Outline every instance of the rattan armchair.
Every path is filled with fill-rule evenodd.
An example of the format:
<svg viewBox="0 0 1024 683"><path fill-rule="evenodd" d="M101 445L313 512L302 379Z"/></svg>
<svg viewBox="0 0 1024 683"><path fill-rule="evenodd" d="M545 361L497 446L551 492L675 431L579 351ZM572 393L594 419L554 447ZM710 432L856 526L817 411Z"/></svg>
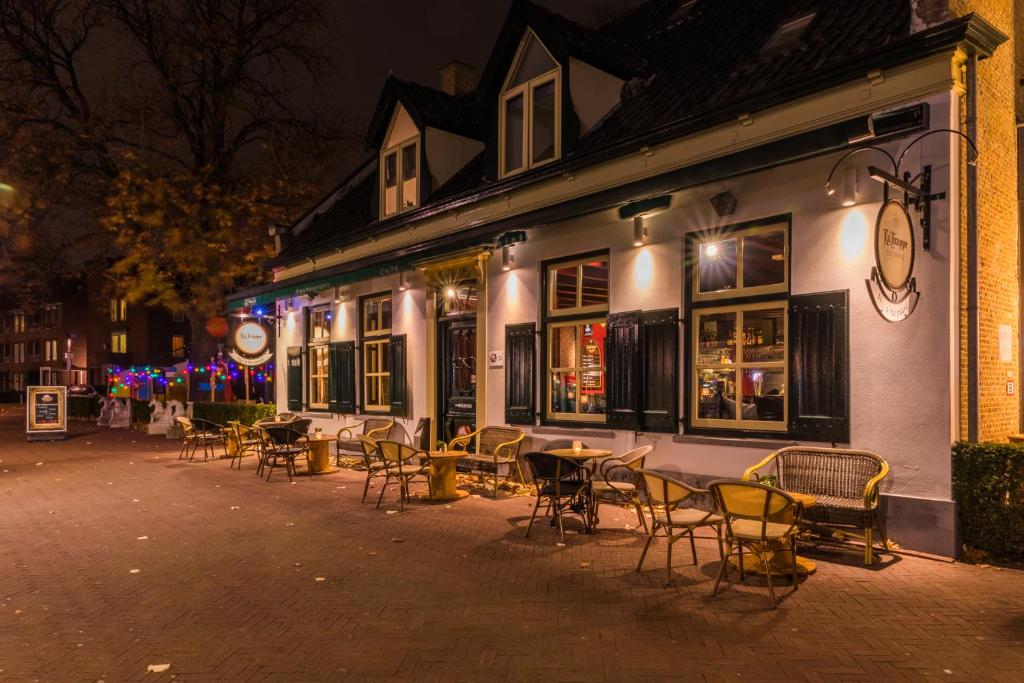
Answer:
<svg viewBox="0 0 1024 683"><path fill-rule="evenodd" d="M398 442L385 440L380 440L375 443L385 468L384 472L385 480L382 485L377 504L379 509L385 491L389 482L393 480L398 481L400 488L400 512L404 512L404 503L409 497L409 484L417 477L425 478L428 488L428 493L432 491L429 474L429 457L426 453L406 444Z"/></svg>
<svg viewBox="0 0 1024 683"><path fill-rule="evenodd" d="M475 452L466 458L471 468L483 474L493 467L493 495L497 498L499 470L499 466L503 464L508 466L507 478L511 479L513 465L518 473L520 481L525 481L518 458L520 447L525 437L523 430L513 427L485 426L473 432L453 438L448 444L448 450L467 450L471 441L476 438Z"/></svg>
<svg viewBox="0 0 1024 683"><path fill-rule="evenodd" d="M759 558L764 570L773 609L777 607L772 575L772 568L768 561L781 550L788 550L791 558L792 592L799 588L797 568L797 526L803 506L786 492L760 483L741 480L717 480L709 483L708 487L713 494L724 519L726 531L726 551L722 559L722 565L711 596L716 596L721 580L727 577L730 557L735 547L737 553L741 583L744 579L744 547Z"/></svg>
<svg viewBox="0 0 1024 683"><path fill-rule="evenodd" d="M553 513L553 523L558 526L561 544L565 542L563 519L563 513L567 511L577 514L583 519L585 529L590 529L589 512L590 508L589 493L589 483L584 475L585 470L579 462L544 452L531 452L524 455L530 469L538 497L526 531L526 537L529 538L539 508L542 503L547 502L545 517L548 512Z"/></svg>
<svg viewBox="0 0 1024 683"><path fill-rule="evenodd" d="M264 459L264 467L267 471L267 481L269 481L274 469L278 466L278 461L283 459L290 482L297 472L295 466L298 457L306 458L306 469L309 474L309 441L307 436L301 431L294 428L292 424L283 424L263 427L263 431L269 436L266 446L267 453Z"/></svg>
<svg viewBox="0 0 1024 683"><path fill-rule="evenodd" d="M597 468L597 476L593 478L591 485L594 501L594 525L599 524L599 507L601 502L631 505L635 509L640 524L648 534L648 526L642 510L638 486L638 475L643 468L647 455L653 450L653 446L645 445L626 452L620 456L601 461Z"/></svg>
<svg viewBox="0 0 1024 683"><path fill-rule="evenodd" d="M241 468L242 458L246 455L255 455L262 458L263 445L263 441L260 437L255 427L251 427L244 425L237 421L229 421L227 425L234 437L235 448L229 464L229 468L233 468L237 459L239 471Z"/></svg>
<svg viewBox="0 0 1024 683"><path fill-rule="evenodd" d="M370 417L347 427L343 427L337 432L336 439L337 452L335 456L339 465L342 452L347 452L360 455L364 452L359 436L369 437L374 440L388 440L396 420L385 417ZM356 431L361 428L361 432Z"/></svg>
<svg viewBox="0 0 1024 683"><path fill-rule="evenodd" d="M672 551L674 542L689 537L694 566L697 562L695 531L701 528L710 528L715 532L718 542L720 556L724 559L722 540L722 528L723 520L714 507L710 511L681 506L695 496L704 495L710 493L676 480L658 472L642 469L640 480L652 520L647 540L635 571L640 572L649 547L661 530L667 542L667 579L672 581Z"/></svg>
<svg viewBox="0 0 1024 683"><path fill-rule="evenodd" d="M366 471L366 477L361 502L365 502L371 480L375 477L386 477L387 473L387 468L379 449L377 441L369 437L358 435L363 453L363 458Z"/></svg>
<svg viewBox="0 0 1024 683"><path fill-rule="evenodd" d="M203 419L183 417L179 417L175 419L181 425L184 435L182 447L179 453L179 459L186 456L191 463L197 450L202 447L205 461L212 457L216 457L215 452L215 446L220 445L224 450L225 457L227 455L226 444L226 437L223 426Z"/></svg>
<svg viewBox="0 0 1024 683"><path fill-rule="evenodd" d="M889 473L889 465L882 457L870 451L799 446L793 446L777 450L744 472L743 480L757 480L759 470L774 463L778 487L786 491L809 494L815 497L815 505L807 508L802 518L803 524L841 530L846 534L864 539L864 565L873 564L874 529L878 531L883 550L887 549L887 537L883 518L879 512L879 484Z"/></svg>

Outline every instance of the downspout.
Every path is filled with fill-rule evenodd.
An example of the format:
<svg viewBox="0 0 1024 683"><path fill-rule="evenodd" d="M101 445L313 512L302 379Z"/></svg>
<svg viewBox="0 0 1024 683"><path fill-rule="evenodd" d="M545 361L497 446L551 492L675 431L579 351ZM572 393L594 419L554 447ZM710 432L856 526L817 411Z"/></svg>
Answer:
<svg viewBox="0 0 1024 683"><path fill-rule="evenodd" d="M967 361L968 441L977 442L979 438L980 409L979 402L979 362L978 347L979 333L978 316L979 284L978 269L978 233L977 198L978 185L976 164L968 164L966 170L966 186L967 312ZM965 133L970 139L976 140L977 125L976 116L976 98L977 54L971 54L966 62Z"/></svg>

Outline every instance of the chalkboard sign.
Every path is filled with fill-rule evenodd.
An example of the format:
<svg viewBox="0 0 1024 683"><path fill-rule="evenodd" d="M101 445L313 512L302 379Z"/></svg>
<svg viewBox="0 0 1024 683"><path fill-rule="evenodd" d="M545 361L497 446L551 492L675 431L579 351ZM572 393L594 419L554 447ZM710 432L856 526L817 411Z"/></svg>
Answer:
<svg viewBox="0 0 1024 683"><path fill-rule="evenodd" d="M67 427L67 400L66 387L60 386L29 386L27 391L26 433L29 440L52 439L62 439L66 437Z"/></svg>

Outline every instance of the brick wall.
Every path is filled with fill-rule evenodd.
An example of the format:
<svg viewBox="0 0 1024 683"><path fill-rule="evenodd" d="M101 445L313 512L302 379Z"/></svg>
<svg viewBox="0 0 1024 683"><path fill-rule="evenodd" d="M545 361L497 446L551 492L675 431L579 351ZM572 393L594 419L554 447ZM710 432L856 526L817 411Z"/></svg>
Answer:
<svg viewBox="0 0 1024 683"><path fill-rule="evenodd" d="M1015 0L950 0L948 6L952 14L977 13L1011 38L992 57L979 63L977 78L977 126L976 141L981 153L978 168L979 346L979 438L983 440L1005 440L1006 436L1020 431L1020 406L1018 392L1007 396L1007 381L1013 381L1015 389L1019 389L1019 303L1020 299L1018 230L1016 116L1021 100L1019 84L1021 62L1015 38L1024 16L1015 16ZM966 281L966 213L961 220L961 357L961 436L965 437L967 428ZM999 332L1001 324L1010 326L1013 347L1010 362L1000 359ZM924 0L917 9L919 16L925 9L932 18L942 14L940 0ZM1024 14L1024 9L1017 9L1017 15Z"/></svg>

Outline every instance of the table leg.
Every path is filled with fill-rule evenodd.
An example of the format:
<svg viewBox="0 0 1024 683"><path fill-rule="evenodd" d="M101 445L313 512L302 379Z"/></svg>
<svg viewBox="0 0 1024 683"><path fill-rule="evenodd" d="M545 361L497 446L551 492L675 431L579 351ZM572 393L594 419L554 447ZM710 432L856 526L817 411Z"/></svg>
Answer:
<svg viewBox="0 0 1024 683"><path fill-rule="evenodd" d="M773 576L789 577L792 573L792 551L787 547L769 550L773 554L767 563ZM764 566L761 560L761 553L751 550L749 546L745 548L750 552L744 554L744 572L756 575L764 575ZM798 576L803 577L816 572L816 565L814 561L798 555L796 559L797 571ZM733 566L739 568L739 557L733 554L729 559Z"/></svg>
<svg viewBox="0 0 1024 683"><path fill-rule="evenodd" d="M330 461L330 441L322 440L311 440L308 456L310 474L314 474L329 473L335 471L331 466Z"/></svg>
<svg viewBox="0 0 1024 683"><path fill-rule="evenodd" d="M431 501L447 501L459 499L468 496L468 492L457 490L456 473L456 464L454 459L444 458L430 460Z"/></svg>

